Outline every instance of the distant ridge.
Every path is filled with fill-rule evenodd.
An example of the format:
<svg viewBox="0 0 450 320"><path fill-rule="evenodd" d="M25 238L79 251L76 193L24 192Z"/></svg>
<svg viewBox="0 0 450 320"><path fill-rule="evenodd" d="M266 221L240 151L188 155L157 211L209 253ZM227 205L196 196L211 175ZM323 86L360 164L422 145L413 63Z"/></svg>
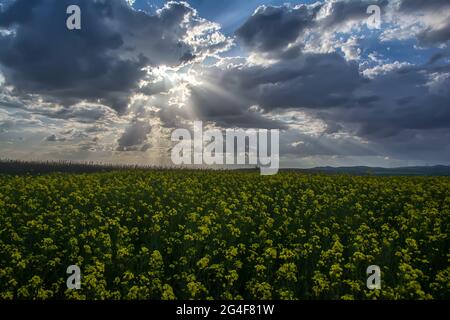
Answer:
<svg viewBox="0 0 450 320"><path fill-rule="evenodd" d="M450 166L440 165L434 166L420 166L402 167L394 168L372 167L363 166L347 167L318 167L305 170L310 172L331 173L339 173L359 175L396 175L419 176L450 176Z"/></svg>

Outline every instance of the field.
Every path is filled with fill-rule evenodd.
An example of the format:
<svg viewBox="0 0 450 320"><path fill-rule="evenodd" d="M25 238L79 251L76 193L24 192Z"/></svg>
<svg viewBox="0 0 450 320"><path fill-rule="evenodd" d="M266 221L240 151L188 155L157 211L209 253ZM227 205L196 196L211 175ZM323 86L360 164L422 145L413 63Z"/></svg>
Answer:
<svg viewBox="0 0 450 320"><path fill-rule="evenodd" d="M252 172L152 171L131 171L83 174L0 175L0 299L450 299L450 177L384 177L283 173L268 178ZM382 290L368 290L366 268L371 265L379 265L382 273ZM68 290L66 268L77 264L81 269L81 290Z"/></svg>

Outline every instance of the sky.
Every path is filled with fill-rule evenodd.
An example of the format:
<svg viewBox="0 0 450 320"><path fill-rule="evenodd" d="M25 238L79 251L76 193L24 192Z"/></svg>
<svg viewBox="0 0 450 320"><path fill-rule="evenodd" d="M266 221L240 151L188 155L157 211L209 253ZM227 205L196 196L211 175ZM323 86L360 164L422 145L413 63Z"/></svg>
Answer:
<svg viewBox="0 0 450 320"><path fill-rule="evenodd" d="M170 165L171 133L174 129L192 127L193 121L201 120L207 128L280 129L280 158L282 167L305 168L319 166L400 166L450 164L450 0L324 0L320 1L202 0L183 1L134 0L0 0L0 158L28 160L62 160L149 165ZM66 28L67 7L74 4L81 8L81 30L70 30ZM375 4L380 10L379 24L366 9Z"/></svg>

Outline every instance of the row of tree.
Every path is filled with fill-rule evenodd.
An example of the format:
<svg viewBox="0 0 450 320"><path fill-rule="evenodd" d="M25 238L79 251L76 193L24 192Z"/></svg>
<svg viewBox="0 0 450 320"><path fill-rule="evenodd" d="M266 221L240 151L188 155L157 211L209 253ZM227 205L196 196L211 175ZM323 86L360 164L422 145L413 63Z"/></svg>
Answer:
<svg viewBox="0 0 450 320"><path fill-rule="evenodd" d="M87 173L104 172L126 170L136 169L145 170L149 170L162 169L157 167L149 166L131 165L90 162L55 161L24 161L18 160L0 159L0 174L43 174L56 172L71 173Z"/></svg>

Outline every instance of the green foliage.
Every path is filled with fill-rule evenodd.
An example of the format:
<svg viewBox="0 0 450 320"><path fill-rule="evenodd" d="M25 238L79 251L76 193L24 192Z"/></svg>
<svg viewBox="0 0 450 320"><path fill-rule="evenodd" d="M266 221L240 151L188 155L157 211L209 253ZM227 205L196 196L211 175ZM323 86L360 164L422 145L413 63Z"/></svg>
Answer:
<svg viewBox="0 0 450 320"><path fill-rule="evenodd" d="M37 176L0 176L0 299L309 299L450 299L450 192L450 178L400 177L366 177L311 175L284 173L268 177L245 172L157 171L153 172L130 171L92 174L56 174ZM375 264L382 268L382 291L369 291L366 286L366 267ZM66 286L66 268L74 263L82 269L81 290L68 290Z"/></svg>

